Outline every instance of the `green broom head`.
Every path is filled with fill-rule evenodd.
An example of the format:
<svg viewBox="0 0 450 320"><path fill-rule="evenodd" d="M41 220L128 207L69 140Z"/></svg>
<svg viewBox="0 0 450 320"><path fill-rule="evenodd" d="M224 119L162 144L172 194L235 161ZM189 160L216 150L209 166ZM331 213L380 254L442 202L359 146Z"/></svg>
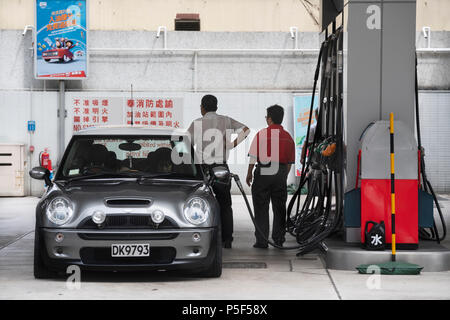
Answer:
<svg viewBox="0 0 450 320"><path fill-rule="evenodd" d="M419 275L423 267L418 265L404 262L394 262L390 261L390 262L381 263L377 264L363 264L356 267L360 274L372 274L376 272L374 266L380 268L380 274L391 275Z"/></svg>

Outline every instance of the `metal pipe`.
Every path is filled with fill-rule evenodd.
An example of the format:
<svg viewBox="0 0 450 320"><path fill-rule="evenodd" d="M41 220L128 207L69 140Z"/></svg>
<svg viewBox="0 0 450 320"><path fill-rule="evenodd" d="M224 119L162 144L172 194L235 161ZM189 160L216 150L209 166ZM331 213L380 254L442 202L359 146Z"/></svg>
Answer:
<svg viewBox="0 0 450 320"><path fill-rule="evenodd" d="M298 27L294 26L291 26L290 29L291 38L294 39L294 48L297 49L298 49Z"/></svg>
<svg viewBox="0 0 450 320"><path fill-rule="evenodd" d="M28 133L29 137L28 150L26 151L28 154L28 168L30 171L33 166L32 162L33 160L33 155L30 151L30 146L34 145L33 144L33 132L29 131ZM29 120L33 120L33 81L31 81L30 84L30 103L29 116ZM28 179L28 184L29 190L28 195L32 196L32 180L29 176Z"/></svg>
<svg viewBox="0 0 450 320"><path fill-rule="evenodd" d="M271 52L302 53L318 53L320 49L230 49L224 48L210 49L170 48L165 49L159 48L95 48L91 48L89 52L106 52L113 51L124 52L128 51L149 52L155 51L162 52L223 52ZM431 52L436 53L445 53L450 52L449 46L444 48L419 48L415 50L419 53ZM29 48L29 50L33 50L33 48Z"/></svg>
<svg viewBox="0 0 450 320"><path fill-rule="evenodd" d="M59 94L57 115L58 117L58 130L57 128L58 135L57 139L58 143L57 149L58 153L57 162L57 166L59 166L64 151L65 141L65 120L66 116L65 103L65 80L59 80Z"/></svg>
<svg viewBox="0 0 450 320"><path fill-rule="evenodd" d="M163 30L163 34L164 38L163 41L163 49L166 49L167 47L167 30L166 26L159 26L158 28L156 37L159 38L161 33L161 30Z"/></svg>
<svg viewBox="0 0 450 320"><path fill-rule="evenodd" d="M319 52L319 49L285 49L275 48L259 49L223 48L200 48L196 49L190 48L168 48L164 49L152 48L91 48L89 52L104 52L115 51L120 52L124 51L145 52L161 51L178 52L240 52L287 52L296 53L294 52L303 53L314 53Z"/></svg>
<svg viewBox="0 0 450 320"><path fill-rule="evenodd" d="M427 40L427 48L431 48L431 28L429 27L423 27L422 30L424 38Z"/></svg>
<svg viewBox="0 0 450 320"><path fill-rule="evenodd" d="M450 52L450 48L419 48L415 50L417 51L415 52L420 53L432 52L435 53L446 53Z"/></svg>
<svg viewBox="0 0 450 320"><path fill-rule="evenodd" d="M24 28L22 35L23 36L25 36L27 32L27 30L33 30L34 28L34 26L30 25L26 25Z"/></svg>
<svg viewBox="0 0 450 320"><path fill-rule="evenodd" d="M263 92L298 93L307 93L311 91L310 89L267 89L263 88L257 89L225 89L217 88L215 89L210 89L204 90L206 92L212 91L219 92L258 92L265 93ZM147 92L170 93L174 92L183 93L190 93L195 91L192 89L184 89L150 88L145 88L137 90L132 90L135 92ZM69 92L125 92L129 93L129 89L111 88L98 88L94 89L85 88L81 89L68 89L64 91ZM0 92L5 91L29 91L31 88L0 88ZM46 93L47 92L56 92L60 89L47 89ZM43 89L39 89L33 88L33 92L43 92ZM433 90L433 92L439 92L439 90ZM197 90L202 92L203 90ZM442 92L448 92L443 90Z"/></svg>
<svg viewBox="0 0 450 320"><path fill-rule="evenodd" d="M196 52L194 52L194 91L196 94L198 87L198 70L197 72L198 64L198 53Z"/></svg>

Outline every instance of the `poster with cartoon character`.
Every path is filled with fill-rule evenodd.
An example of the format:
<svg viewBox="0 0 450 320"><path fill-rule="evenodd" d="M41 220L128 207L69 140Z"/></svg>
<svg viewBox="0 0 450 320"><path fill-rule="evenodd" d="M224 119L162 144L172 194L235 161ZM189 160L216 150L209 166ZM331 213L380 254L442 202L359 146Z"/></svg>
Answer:
<svg viewBox="0 0 450 320"><path fill-rule="evenodd" d="M87 77L88 69L87 32L87 10L88 0L52 0L42 1L36 0L35 7L35 21L36 29L34 34L35 54L35 66L34 70L36 79L82 79Z"/></svg>
<svg viewBox="0 0 450 320"><path fill-rule="evenodd" d="M300 176L301 174L302 165L300 161L302 153L302 150L306 137L309 119L312 95L300 95L298 96L294 96L293 100L293 109L294 113L293 117L294 121L294 137L296 153L295 154L295 172L296 176ZM313 109L317 109L318 105L318 96L316 95L314 100L314 104ZM312 119L311 126L314 126L316 122L313 114Z"/></svg>

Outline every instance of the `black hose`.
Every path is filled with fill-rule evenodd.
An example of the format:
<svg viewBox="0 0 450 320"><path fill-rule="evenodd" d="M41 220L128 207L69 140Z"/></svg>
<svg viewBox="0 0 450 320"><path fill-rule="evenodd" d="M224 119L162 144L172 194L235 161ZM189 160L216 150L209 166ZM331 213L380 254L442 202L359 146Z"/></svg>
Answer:
<svg viewBox="0 0 450 320"><path fill-rule="evenodd" d="M306 143L309 157L307 163L305 160L307 152L303 153L302 161L303 165L299 188L295 193L290 202L287 209L288 224L291 228L290 233L296 236L297 241L301 247L298 255L304 254L320 246L321 242L336 230L341 220L343 196L341 194L343 189L342 173L339 165L343 164L342 155L342 101L341 96L337 89L342 90L341 75L341 69L337 70L339 47L341 43L341 27L323 43L323 51L327 53L322 56L322 82L320 90L320 102L319 113L313 143L308 146L311 116L308 125ZM334 165L326 161L322 163L321 157L314 149L319 141L329 141L336 141L337 150L336 152L338 165ZM300 191L306 180L310 178L308 193L300 211L299 209L301 195ZM332 188L334 184L336 192L336 209L333 216L332 211ZM291 212L297 200L297 209L293 218ZM316 70L316 76L318 75L320 66ZM312 104L310 114L312 116ZM305 173L309 170L309 176ZM316 91L313 90L313 97Z"/></svg>

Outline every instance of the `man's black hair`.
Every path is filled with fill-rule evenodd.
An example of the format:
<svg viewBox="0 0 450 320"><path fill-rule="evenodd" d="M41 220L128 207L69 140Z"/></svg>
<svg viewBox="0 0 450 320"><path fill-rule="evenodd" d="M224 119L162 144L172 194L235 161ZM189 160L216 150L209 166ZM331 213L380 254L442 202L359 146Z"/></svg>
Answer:
<svg viewBox="0 0 450 320"><path fill-rule="evenodd" d="M272 119L272 121L276 124L281 124L283 120L284 114L284 108L278 105L273 105L268 108L267 109L267 117Z"/></svg>
<svg viewBox="0 0 450 320"><path fill-rule="evenodd" d="M201 103L202 107L208 112L213 112L217 110L217 99L215 96L211 95L206 95L202 97Z"/></svg>

